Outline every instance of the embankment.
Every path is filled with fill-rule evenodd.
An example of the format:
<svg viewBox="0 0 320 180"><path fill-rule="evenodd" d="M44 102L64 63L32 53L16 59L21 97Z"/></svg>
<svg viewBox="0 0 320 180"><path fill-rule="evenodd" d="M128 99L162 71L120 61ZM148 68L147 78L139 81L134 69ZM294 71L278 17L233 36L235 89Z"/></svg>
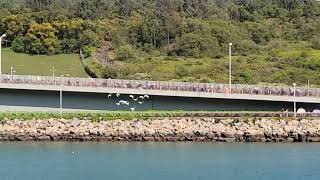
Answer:
<svg viewBox="0 0 320 180"><path fill-rule="evenodd" d="M21 120L5 121L1 122L0 127L0 141L206 141L229 142L320 142L320 118L307 118L298 120L294 120L289 118L236 118L228 119L206 118L157 118L159 119L141 120L129 120L131 121L120 120L96 122L75 119L71 120L57 119L41 120L19 121Z"/></svg>

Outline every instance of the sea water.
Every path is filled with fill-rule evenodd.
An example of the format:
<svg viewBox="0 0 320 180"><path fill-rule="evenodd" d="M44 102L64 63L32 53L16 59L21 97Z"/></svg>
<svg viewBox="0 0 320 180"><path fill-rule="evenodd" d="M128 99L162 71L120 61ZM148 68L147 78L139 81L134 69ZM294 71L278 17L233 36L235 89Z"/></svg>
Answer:
<svg viewBox="0 0 320 180"><path fill-rule="evenodd" d="M316 180L320 180L320 144L275 144L217 143L105 143L73 143L65 142L61 143L43 142L33 142L25 143L16 142L12 143L0 143L0 180L103 180L198 180L233 180L231 179L242 180Z"/></svg>

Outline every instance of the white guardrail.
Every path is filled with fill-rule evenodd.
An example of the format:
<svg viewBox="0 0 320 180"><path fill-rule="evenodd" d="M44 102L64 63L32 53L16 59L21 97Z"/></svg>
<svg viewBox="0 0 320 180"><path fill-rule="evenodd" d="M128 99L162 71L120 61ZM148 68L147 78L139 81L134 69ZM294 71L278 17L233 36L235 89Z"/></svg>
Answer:
<svg viewBox="0 0 320 180"><path fill-rule="evenodd" d="M163 81L155 81L133 80L109 79L96 79L90 78L68 77L35 76L29 75L0 75L0 83L13 84L19 84L55 86L62 86L79 87L112 88L139 89L168 91L199 92L213 93L236 94L266 95L281 96L294 96L294 88L289 86L280 86L258 85L247 85L233 84L230 93L229 85L227 84L198 83L179 82ZM296 87L296 96L301 97L320 97L320 88Z"/></svg>

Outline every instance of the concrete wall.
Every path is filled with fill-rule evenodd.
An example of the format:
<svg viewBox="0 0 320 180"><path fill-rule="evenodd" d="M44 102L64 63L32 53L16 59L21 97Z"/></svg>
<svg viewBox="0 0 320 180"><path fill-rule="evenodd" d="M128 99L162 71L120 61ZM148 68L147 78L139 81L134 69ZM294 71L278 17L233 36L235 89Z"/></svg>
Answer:
<svg viewBox="0 0 320 180"><path fill-rule="evenodd" d="M136 110L188 110L199 111L203 110L222 111L278 111L285 109L293 110L293 103L285 102L253 101L245 100L233 100L217 99L195 98L169 97L157 96L153 96L148 99L141 105L134 101L127 95L122 95L118 98L114 95L109 99L106 94L97 93L63 92L63 109L68 110L126 110L130 111L130 108L136 106ZM9 110L14 111L57 111L59 107L59 92L46 91L18 90L0 89L0 110L5 111ZM320 108L320 104L308 104L298 103L297 108L302 107L310 111L317 108ZM116 104L121 99L130 101L130 106L125 105L117 106Z"/></svg>

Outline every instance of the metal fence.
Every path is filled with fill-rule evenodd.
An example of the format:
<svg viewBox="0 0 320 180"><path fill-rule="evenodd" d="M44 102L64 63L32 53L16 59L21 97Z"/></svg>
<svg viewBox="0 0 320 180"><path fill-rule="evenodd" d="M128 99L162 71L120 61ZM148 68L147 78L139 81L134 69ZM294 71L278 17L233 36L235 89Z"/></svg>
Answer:
<svg viewBox="0 0 320 180"><path fill-rule="evenodd" d="M110 79L95 79L89 78L67 77L34 76L30 75L0 75L0 82L10 84L17 84L40 85L57 86L84 87L107 88L115 88L138 89L152 90L171 91L179 91L211 93L238 94L265 95L288 96L294 96L294 91L293 87L287 86L280 86L258 85L247 85L233 84L230 93L229 85L227 84L198 83L177 82L163 81L154 81L132 80ZM320 89L318 88L296 87L296 96L313 97L320 97Z"/></svg>

